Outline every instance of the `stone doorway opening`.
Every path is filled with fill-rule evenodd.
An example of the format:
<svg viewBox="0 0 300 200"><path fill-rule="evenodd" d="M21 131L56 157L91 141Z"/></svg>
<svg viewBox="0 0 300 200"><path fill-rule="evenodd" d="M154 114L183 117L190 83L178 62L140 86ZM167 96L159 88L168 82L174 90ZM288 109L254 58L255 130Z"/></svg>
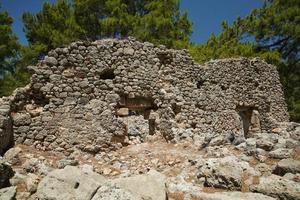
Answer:
<svg viewBox="0 0 300 200"><path fill-rule="evenodd" d="M248 106L239 106L238 108L237 106L237 111L240 117L241 124L245 139L250 137L253 136L254 133L259 132L261 131L260 124L259 114L258 110L254 107Z"/></svg>
<svg viewBox="0 0 300 200"><path fill-rule="evenodd" d="M154 103L153 99L149 98L141 97L128 98L127 96L121 96L121 98L117 108L116 115L121 118L126 125L127 130L127 134L130 140L137 140L143 143L147 135L153 135L155 132L155 118L152 117L156 109L157 109Z"/></svg>

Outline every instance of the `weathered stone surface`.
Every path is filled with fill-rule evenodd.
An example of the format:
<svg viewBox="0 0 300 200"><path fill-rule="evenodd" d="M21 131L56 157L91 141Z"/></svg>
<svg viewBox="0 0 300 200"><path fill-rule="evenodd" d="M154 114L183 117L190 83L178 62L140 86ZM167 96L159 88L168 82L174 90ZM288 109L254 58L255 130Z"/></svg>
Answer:
<svg viewBox="0 0 300 200"><path fill-rule="evenodd" d="M204 177L205 179L204 185L215 187L217 188L236 189L240 189L242 184L242 177L244 172L253 173L254 169L250 167L248 163L243 161L239 161L236 157L232 156L227 156L229 157L219 158L213 158L209 159L200 165L199 168L198 176L199 178Z"/></svg>
<svg viewBox="0 0 300 200"><path fill-rule="evenodd" d="M0 199L3 200L15 200L16 192L16 187L12 186L14 187L9 187L1 189L0 190Z"/></svg>
<svg viewBox="0 0 300 200"><path fill-rule="evenodd" d="M120 116L128 116L129 114L129 109L127 108L121 108L117 110L117 115Z"/></svg>
<svg viewBox="0 0 300 200"><path fill-rule="evenodd" d="M106 179L100 175L90 170L84 170L71 166L67 166L63 169L54 170L41 180L38 186L36 195L39 200L47 200L51 199L56 200L104 200L140 200L144 199L155 200L166 200L166 195L165 180L163 175L155 171L151 171L146 174L130 177L111 180Z"/></svg>
<svg viewBox="0 0 300 200"><path fill-rule="evenodd" d="M299 160L289 159L284 159L278 162L274 171L275 174L282 175L282 176L287 173L294 173L292 174L300 173L300 162Z"/></svg>
<svg viewBox="0 0 300 200"><path fill-rule="evenodd" d="M37 175L30 173L29 174L28 173L25 181L26 185L26 187L27 191L31 193L32 193L36 192L39 181L39 177Z"/></svg>
<svg viewBox="0 0 300 200"><path fill-rule="evenodd" d="M78 160L70 159L62 159L61 161L60 159L57 163L59 169L65 168L65 167L69 165L72 166L77 166L78 164Z"/></svg>
<svg viewBox="0 0 300 200"><path fill-rule="evenodd" d="M133 177L123 178L118 179L111 181L122 188L126 189L128 191L136 196L141 197L141 199L158 200L164 200L168 199L166 197L165 178L162 174L157 172L157 171L152 170L147 173L148 174L142 175L138 175Z"/></svg>
<svg viewBox="0 0 300 200"><path fill-rule="evenodd" d="M49 66L57 65L57 61L56 58L52 57L46 56L44 60L46 64L51 65Z"/></svg>
<svg viewBox="0 0 300 200"><path fill-rule="evenodd" d="M144 138L144 134L137 137L129 137L126 119L120 119L120 109L123 109L122 117L140 115L149 123L149 134L160 134L168 140L175 142L181 140L189 140L202 137L205 133L214 133L216 137L211 138L211 145L218 145L233 142L238 143L263 131L271 131L276 128L278 123L288 121L287 110L276 67L268 64L261 60L241 58L217 60L206 63L202 66L195 63L186 50L174 50L148 43L137 42L133 37L124 40L112 39L99 40L94 42L75 42L65 48L58 48L50 51L46 57L35 66L30 67L33 72L31 83L25 88L19 90L13 94L8 102L0 100L0 125L4 123L8 124L5 129L0 128L0 149L7 150L7 145L12 138L11 116L13 121L14 142L33 146L42 150L54 150L63 152L68 155L77 149L91 153L114 150L130 143L138 138ZM267 150L273 148L271 143L258 143L258 147ZM2 137L10 138L2 141Z"/></svg>
<svg viewBox="0 0 300 200"><path fill-rule="evenodd" d="M31 159L27 159L23 164L22 167L24 171L24 172L29 173L34 173L39 175L43 175L43 176L48 174L49 172L53 170L53 169L45 164L42 160L35 158L29 158Z"/></svg>
<svg viewBox="0 0 300 200"><path fill-rule="evenodd" d="M299 200L300 196L300 183L295 182L275 175L270 175L272 176L265 177L261 177L258 185L254 185L250 186L250 190L253 192L257 192L283 200Z"/></svg>
<svg viewBox="0 0 300 200"><path fill-rule="evenodd" d="M0 98L0 155L4 155L3 154L13 143L13 129L12 122L10 114L10 108L11 110L10 103L11 103L9 98Z"/></svg>
<svg viewBox="0 0 300 200"><path fill-rule="evenodd" d="M140 197L136 195L134 195L127 190L124 189L114 184L108 183L99 188L96 193L91 200L142 200L142 197Z"/></svg>
<svg viewBox="0 0 300 200"><path fill-rule="evenodd" d="M90 173L84 173L78 168L71 166L67 166L63 169L54 170L50 173L43 179L41 181L38 186L37 191L37 197L41 200L50 200L48 199L57 200L90 200L94 195L99 187L107 181L100 175L94 172Z"/></svg>
<svg viewBox="0 0 300 200"><path fill-rule="evenodd" d="M31 123L31 118L29 113L17 113L12 116L13 118L14 125L17 126L27 125Z"/></svg>
<svg viewBox="0 0 300 200"><path fill-rule="evenodd" d="M269 156L276 159L280 159L289 158L293 156L293 149L280 148L275 150L274 150L270 152L269 151Z"/></svg>
<svg viewBox="0 0 300 200"><path fill-rule="evenodd" d="M3 159L7 162L11 164L12 165L14 165L20 163L19 153L20 154L22 150L22 149L18 147L14 147L14 148L9 149L4 155Z"/></svg>
<svg viewBox="0 0 300 200"><path fill-rule="evenodd" d="M233 192L218 192L209 194L205 193L202 193L195 195L196 197L201 199L202 200L275 200L275 198L261 194L255 193L251 193Z"/></svg>

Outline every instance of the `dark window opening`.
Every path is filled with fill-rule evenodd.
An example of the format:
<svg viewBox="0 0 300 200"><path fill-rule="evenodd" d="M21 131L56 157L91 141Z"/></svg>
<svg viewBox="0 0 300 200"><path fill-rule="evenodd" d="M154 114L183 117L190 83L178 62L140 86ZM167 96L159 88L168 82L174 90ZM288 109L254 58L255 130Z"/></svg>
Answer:
<svg viewBox="0 0 300 200"><path fill-rule="evenodd" d="M166 64L170 64L172 62L172 58L170 54L169 56L169 54L164 52L161 52L157 54L157 56L159 59L161 64L166 65Z"/></svg>
<svg viewBox="0 0 300 200"><path fill-rule="evenodd" d="M192 122L191 126L194 130L197 126L197 123L196 122Z"/></svg>
<svg viewBox="0 0 300 200"><path fill-rule="evenodd" d="M102 71L100 75L100 79L106 80L109 79L114 79L115 77L114 70L112 69L106 69Z"/></svg>
<svg viewBox="0 0 300 200"><path fill-rule="evenodd" d="M197 81L197 85L196 83L198 89L199 89L204 85L205 81L206 80L201 80Z"/></svg>
<svg viewBox="0 0 300 200"><path fill-rule="evenodd" d="M222 90L227 90L227 87L223 85L221 87Z"/></svg>
<svg viewBox="0 0 300 200"><path fill-rule="evenodd" d="M179 114L181 111L181 106L177 105L179 104L174 103L170 106L172 106L172 109L175 115Z"/></svg>

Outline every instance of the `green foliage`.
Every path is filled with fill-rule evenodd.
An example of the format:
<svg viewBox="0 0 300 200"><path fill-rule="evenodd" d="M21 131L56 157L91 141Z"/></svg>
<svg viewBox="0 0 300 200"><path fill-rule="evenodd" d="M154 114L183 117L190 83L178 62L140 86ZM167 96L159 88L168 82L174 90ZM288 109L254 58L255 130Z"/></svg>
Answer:
<svg viewBox="0 0 300 200"><path fill-rule="evenodd" d="M72 5L66 0L59 0L54 4L45 2L41 11L36 14L24 13L23 20L25 27L25 31L29 44L35 46L43 46L41 53L45 53L51 49L68 44L73 41L82 39L91 40L99 39L107 37L122 37L133 36L143 41L149 41L158 44L164 44L170 47L180 48L189 46L189 37L192 31L192 25L187 16L187 13L181 13L179 9L179 0L93 0L74 0Z"/></svg>
<svg viewBox="0 0 300 200"><path fill-rule="evenodd" d="M253 10L246 18L237 18L231 27L225 21L223 24L223 32L217 36L212 35L206 44L194 45L190 47L190 51L197 61L202 63L211 59L242 56L247 57L260 57L264 59L268 62L277 65L280 74L286 97L292 121L300 121L300 53L300 1L296 0L268 0L263 8Z"/></svg>
<svg viewBox="0 0 300 200"><path fill-rule="evenodd" d="M0 97L3 96L7 96L11 95L14 90L19 87L22 87L29 83L30 78L30 74L25 70L25 71L21 69L17 69L16 72L6 74L3 79L0 79Z"/></svg>
<svg viewBox="0 0 300 200"><path fill-rule="evenodd" d="M193 57L197 62L202 63L212 59L216 59L234 57L260 57L264 59L270 63L278 64L280 60L280 53L275 50L270 51L268 50L258 50L257 44L249 43L241 43L238 39L233 37L224 39L222 34L219 36L212 35L206 44L202 44L190 46L190 52Z"/></svg>
<svg viewBox="0 0 300 200"><path fill-rule="evenodd" d="M52 4L45 2L41 11L35 15L28 13L24 13L23 18L25 29L26 36L30 45L42 45L46 47L44 50L47 51L60 46L68 44L82 37L84 33L84 31L78 24L75 19L74 11L73 7L69 4L67 0L58 0L56 4Z"/></svg>
<svg viewBox="0 0 300 200"><path fill-rule="evenodd" d="M9 16L7 12L0 11L0 76L6 72L4 71L13 71L14 69L12 65L10 64L13 59L17 56L20 46L15 35L13 34L11 26L13 22L13 19Z"/></svg>
<svg viewBox="0 0 300 200"><path fill-rule="evenodd" d="M129 9L127 4L124 1L120 0L107 0L105 5L109 14L107 15L105 19L102 20L103 32L105 36L110 37L125 37L131 35L132 35L132 31L135 24L136 19L135 16L130 13L129 14Z"/></svg>
<svg viewBox="0 0 300 200"><path fill-rule="evenodd" d="M101 22L101 20L105 18L107 14L106 15L107 11L105 4L106 0L74 0L74 7L75 17L76 21L80 27L84 30L86 30L84 34L84 39L88 39L95 40L100 38L102 29Z"/></svg>
<svg viewBox="0 0 300 200"><path fill-rule="evenodd" d="M190 42L190 35L192 32L192 24L188 18L187 13L181 13L179 9L179 0L153 0L151 1L147 1L144 7L146 14L142 16L135 27L134 31L134 35L138 38L144 41L148 41L152 42L156 44L163 44L169 47L179 48L183 48L188 46Z"/></svg>

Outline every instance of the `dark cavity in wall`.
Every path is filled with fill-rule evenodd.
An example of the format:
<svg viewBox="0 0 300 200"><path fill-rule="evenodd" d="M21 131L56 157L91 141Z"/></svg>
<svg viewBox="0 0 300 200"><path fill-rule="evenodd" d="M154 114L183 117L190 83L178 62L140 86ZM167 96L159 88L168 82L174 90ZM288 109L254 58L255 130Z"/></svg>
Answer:
<svg viewBox="0 0 300 200"><path fill-rule="evenodd" d="M158 55L157 56L159 59L161 64L165 65L167 64L171 64L172 60L172 56L168 53L166 52L160 52L156 54Z"/></svg>
<svg viewBox="0 0 300 200"><path fill-rule="evenodd" d="M155 133L155 119L150 118L151 111L153 111L157 110L157 108L154 103L154 101L152 98L140 97L129 98L129 97L125 95L121 95L120 102L118 103L117 110L116 112L117 116L125 118L125 119L132 116L141 116L146 120L148 121L149 130L149 134L152 135Z"/></svg>
<svg viewBox="0 0 300 200"><path fill-rule="evenodd" d="M255 109L254 107L248 106L238 106L237 109L238 114L239 114L245 138L249 138L251 135L251 129L250 129L252 125L251 119L253 114L253 112Z"/></svg>
<svg viewBox="0 0 300 200"><path fill-rule="evenodd" d="M109 79L107 80L111 79L114 79L115 78L114 69L107 69L103 70L100 74L100 79L106 80Z"/></svg>
<svg viewBox="0 0 300 200"><path fill-rule="evenodd" d="M205 81L206 80L198 80L196 84L197 88L199 89L204 85Z"/></svg>
<svg viewBox="0 0 300 200"><path fill-rule="evenodd" d="M29 91L22 93L20 93L20 96L16 96L13 103L12 102L11 111L13 112L17 112L23 110L25 110L25 105L32 104L37 107L43 107L48 104L49 104L49 99L45 97L40 90L29 90Z"/></svg>

